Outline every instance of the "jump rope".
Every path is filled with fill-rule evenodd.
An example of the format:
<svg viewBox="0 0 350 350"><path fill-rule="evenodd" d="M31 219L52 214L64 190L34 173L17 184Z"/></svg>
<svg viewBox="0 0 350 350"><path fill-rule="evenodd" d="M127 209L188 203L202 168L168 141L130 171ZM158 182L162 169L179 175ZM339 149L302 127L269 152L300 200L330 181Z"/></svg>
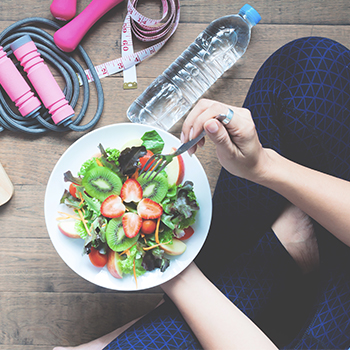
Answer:
<svg viewBox="0 0 350 350"><path fill-rule="evenodd" d="M163 10L163 17L159 20L151 20L141 15L135 8L137 0L128 0L128 12L123 25L122 36L122 58L105 63L95 67L88 55L79 42L94 23L108 11L123 0L105 0L102 7L100 0L93 0L83 12L66 25L62 26L53 21L44 18L34 17L21 20L6 28L0 35L0 83L3 87L0 91L0 132L5 129L33 134L40 134L49 131L63 132L68 131L86 132L96 125L102 114L104 103L104 97L100 78L122 71L124 72L124 88L133 88L137 86L136 82L125 82L125 79L136 80L135 65L159 50L175 31L179 22L179 5L177 0L162 0ZM68 20L75 16L75 0L54 0L51 6L51 11L57 19ZM90 94L89 83L94 82L96 88L98 101L95 115L88 123L81 125L89 104ZM161 42L134 54L131 39L132 27L137 28L132 31L140 41L151 41L166 37ZM62 92L45 63L47 60L64 78L65 86ZM19 63L23 68L41 100L36 97L27 83L19 72ZM77 52L86 64L87 70L83 68L68 52ZM74 110L82 90L83 99L79 114L75 116ZM8 102L6 94L10 97L18 109L20 114L15 113ZM57 31L53 37L40 27L48 27ZM13 54L18 60L15 67L10 58ZM67 14L68 9L71 13L64 18L59 18L63 13ZM159 24L166 18L164 25ZM64 43L68 43L65 48Z"/></svg>
<svg viewBox="0 0 350 350"><path fill-rule="evenodd" d="M79 113L74 120L70 118L63 123L57 125L53 122L49 111L43 106L27 117L14 113L12 109L8 103L4 93L0 91L0 131L7 129L13 131L20 131L32 134L39 134L49 131L63 132L68 130L82 132L86 131L94 127L99 120L103 110L104 102L104 98L102 86L92 63L88 55L81 45L77 45L77 50L94 77L94 83L96 87L98 103L96 112L93 118L85 125L80 125L84 117L88 107L90 95L89 83L83 68L74 58L58 49L54 42L53 37L44 30L37 27L47 26L57 31L61 26L54 22L44 18L34 17L21 20L8 27L0 35L0 44L9 57L12 53L11 44L26 35L29 35L35 44L41 56L61 73L64 79L65 85L63 92L67 101L73 109L75 108L82 88L83 99L81 108ZM82 80L82 87L80 87L77 71Z"/></svg>

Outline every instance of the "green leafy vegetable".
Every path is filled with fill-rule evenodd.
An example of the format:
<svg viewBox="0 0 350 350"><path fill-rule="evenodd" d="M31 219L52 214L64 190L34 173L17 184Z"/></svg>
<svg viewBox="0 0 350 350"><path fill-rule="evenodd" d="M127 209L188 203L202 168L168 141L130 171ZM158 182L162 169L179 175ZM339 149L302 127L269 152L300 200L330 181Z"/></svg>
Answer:
<svg viewBox="0 0 350 350"><path fill-rule="evenodd" d="M67 182L72 182L78 185L81 185L82 181L83 180L79 177L74 177L71 172L72 171L68 171L64 173L64 181Z"/></svg>
<svg viewBox="0 0 350 350"><path fill-rule="evenodd" d="M147 152L146 148L144 146L140 146L138 147L133 147L124 149L121 153L119 157L120 169L122 174L125 175L130 175L134 174L137 169L139 161L139 158L143 157Z"/></svg>
<svg viewBox="0 0 350 350"><path fill-rule="evenodd" d="M77 231L81 238L85 240L88 236L88 234L82 221L77 220L75 224L75 230Z"/></svg>
<svg viewBox="0 0 350 350"><path fill-rule="evenodd" d="M143 275L146 271L142 266L142 258L145 254L142 249L137 244L130 248L130 254L129 256L125 255L125 257L121 262L121 266L123 273L128 274L133 274L133 270L134 262L135 260L135 266L136 276L138 276Z"/></svg>
<svg viewBox="0 0 350 350"><path fill-rule="evenodd" d="M172 188L168 193L170 194L162 201L163 211L162 218L161 216L162 223L172 230L181 229L187 228L188 226L192 225L195 221L196 214L199 208L193 188L193 183L187 180L183 185L179 185L175 196Z"/></svg>
<svg viewBox="0 0 350 350"><path fill-rule="evenodd" d="M153 131L146 132L141 138L142 142L143 141L142 145L148 150L152 151L154 154L159 153L163 150L164 146L164 142L160 135L159 135L157 131L153 130Z"/></svg>
<svg viewBox="0 0 350 350"><path fill-rule="evenodd" d="M83 163L79 171L78 170L78 175L81 176L85 176L86 173L94 167L98 166L98 164L96 162L95 158L91 158L93 159L89 159Z"/></svg>

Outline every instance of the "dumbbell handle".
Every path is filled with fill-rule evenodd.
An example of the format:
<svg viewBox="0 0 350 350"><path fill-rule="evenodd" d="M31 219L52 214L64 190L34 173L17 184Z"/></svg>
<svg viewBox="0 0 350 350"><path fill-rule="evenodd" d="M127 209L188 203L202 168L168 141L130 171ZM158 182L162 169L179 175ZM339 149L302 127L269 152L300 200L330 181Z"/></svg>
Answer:
<svg viewBox="0 0 350 350"><path fill-rule="evenodd" d="M63 51L68 52L72 52L77 47L84 36L93 25L106 13L124 0L93 0L80 14L71 21L57 31L54 35L54 40L56 45Z"/></svg>
<svg viewBox="0 0 350 350"><path fill-rule="evenodd" d="M67 21L71 19L75 16L76 12L76 0L53 0L51 6L50 5L50 10L52 14L56 19L64 21Z"/></svg>

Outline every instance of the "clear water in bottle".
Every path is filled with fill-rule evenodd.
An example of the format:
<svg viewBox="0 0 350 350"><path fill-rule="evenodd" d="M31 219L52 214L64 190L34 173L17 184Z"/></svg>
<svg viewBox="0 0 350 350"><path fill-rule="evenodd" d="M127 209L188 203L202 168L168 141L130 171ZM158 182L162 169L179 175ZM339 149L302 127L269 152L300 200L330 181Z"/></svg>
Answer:
<svg viewBox="0 0 350 350"><path fill-rule="evenodd" d="M152 125L168 130L189 111L192 106L210 87L226 71L245 53L250 40L251 28L260 21L261 17L250 5L244 5L237 15L224 16L212 22L178 58L160 75L148 87L133 103L126 112L130 121L137 123Z"/></svg>

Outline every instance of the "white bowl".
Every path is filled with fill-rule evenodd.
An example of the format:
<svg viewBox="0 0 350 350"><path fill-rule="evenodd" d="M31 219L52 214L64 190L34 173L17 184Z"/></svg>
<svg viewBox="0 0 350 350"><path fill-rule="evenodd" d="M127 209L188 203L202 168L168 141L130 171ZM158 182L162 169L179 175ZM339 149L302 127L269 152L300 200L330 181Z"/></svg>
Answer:
<svg viewBox="0 0 350 350"><path fill-rule="evenodd" d="M157 128L139 124L123 123L99 128L85 135L72 144L59 159L52 172L47 185L44 205L46 226L51 240L57 252L68 266L79 275L85 279L99 286L114 290L127 291L136 290L136 284L133 276L126 276L122 279L116 279L108 271L106 266L101 269L92 265L87 255L82 255L84 244L83 239L75 239L64 236L59 230L57 224L58 211L66 211L66 206L59 201L65 189L68 189L69 183L64 182L63 174L69 170L76 176L82 164L88 159L99 151L98 146L100 142L104 148L110 147L119 149L127 142L133 139L139 139L147 131L156 130L163 139L165 143L163 152L170 153L172 147L177 147L181 144L179 139L169 133ZM193 226L195 233L190 239L186 240L187 248L182 255L170 258L170 265L164 273L157 269L137 278L138 287L137 291L157 286L173 278L186 268L194 259L204 244L210 226L212 211L212 202L210 188L207 177L199 161L194 154L191 158L186 152L183 156L185 167L185 175L184 180L191 180L194 184L194 189L200 209L196 217L196 221Z"/></svg>

